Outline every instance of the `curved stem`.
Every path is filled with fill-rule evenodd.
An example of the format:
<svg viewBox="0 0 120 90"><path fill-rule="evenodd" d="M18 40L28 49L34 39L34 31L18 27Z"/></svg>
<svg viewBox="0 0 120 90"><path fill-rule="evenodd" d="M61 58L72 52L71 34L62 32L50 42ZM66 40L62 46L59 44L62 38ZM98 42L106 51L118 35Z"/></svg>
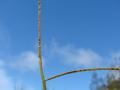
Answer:
<svg viewBox="0 0 120 90"><path fill-rule="evenodd" d="M82 69L70 71L59 74L51 77L45 80L47 81L60 77L66 75L80 72L85 72L90 71L103 70L120 70L120 68L89 68L85 69Z"/></svg>

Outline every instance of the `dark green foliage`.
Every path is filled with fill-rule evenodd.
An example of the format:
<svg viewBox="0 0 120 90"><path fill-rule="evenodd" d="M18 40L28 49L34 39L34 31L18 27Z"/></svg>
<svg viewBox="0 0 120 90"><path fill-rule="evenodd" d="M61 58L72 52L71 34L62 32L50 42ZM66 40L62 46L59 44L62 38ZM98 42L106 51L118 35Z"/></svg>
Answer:
<svg viewBox="0 0 120 90"><path fill-rule="evenodd" d="M111 73L108 73L104 79L105 80L101 82L102 78L100 81L100 77L99 79L97 73L93 73L92 80L90 87L90 90L120 90L120 77L117 77L116 79L115 74Z"/></svg>
<svg viewBox="0 0 120 90"><path fill-rule="evenodd" d="M120 70L116 71L109 71L105 77L104 76L102 83L101 80L98 79L98 76L96 72L96 75L93 73L92 77L94 80L93 79L90 86L91 87L90 90L120 90ZM120 56L118 55L114 57L113 60L114 60L111 66L112 67L120 68ZM97 82L95 83L94 81L95 81ZM97 84L100 83L102 84ZM97 79L96 77L97 75Z"/></svg>

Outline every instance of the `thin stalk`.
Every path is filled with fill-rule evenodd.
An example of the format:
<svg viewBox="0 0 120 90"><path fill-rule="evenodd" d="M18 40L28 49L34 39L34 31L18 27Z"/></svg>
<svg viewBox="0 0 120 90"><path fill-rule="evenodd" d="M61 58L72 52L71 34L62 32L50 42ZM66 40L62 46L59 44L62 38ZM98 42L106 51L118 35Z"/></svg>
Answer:
<svg viewBox="0 0 120 90"><path fill-rule="evenodd" d="M41 44L41 32L40 28L41 30L40 26L40 22L41 12L40 8L41 10L41 0L38 0L38 59L40 68L40 72L42 84L42 90L46 90L46 83L43 70L42 61L42 57Z"/></svg>
<svg viewBox="0 0 120 90"><path fill-rule="evenodd" d="M103 70L120 70L120 68L89 68L85 69L82 69L70 71L59 74L51 77L45 80L47 81L60 77L66 75L80 72L85 72L90 71Z"/></svg>

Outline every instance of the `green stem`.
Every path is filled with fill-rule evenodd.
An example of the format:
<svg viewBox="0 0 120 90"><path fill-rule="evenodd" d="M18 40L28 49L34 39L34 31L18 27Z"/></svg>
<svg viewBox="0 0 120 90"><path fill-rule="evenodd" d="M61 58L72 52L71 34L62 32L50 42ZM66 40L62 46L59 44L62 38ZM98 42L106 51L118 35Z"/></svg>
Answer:
<svg viewBox="0 0 120 90"><path fill-rule="evenodd" d="M41 38L40 25L40 13L41 9L40 11L41 7L41 4L40 6L41 2L42 1L38 0L38 57L40 68L40 72L42 84L42 90L47 90L46 87L46 83L43 70L42 61L42 57L41 44Z"/></svg>

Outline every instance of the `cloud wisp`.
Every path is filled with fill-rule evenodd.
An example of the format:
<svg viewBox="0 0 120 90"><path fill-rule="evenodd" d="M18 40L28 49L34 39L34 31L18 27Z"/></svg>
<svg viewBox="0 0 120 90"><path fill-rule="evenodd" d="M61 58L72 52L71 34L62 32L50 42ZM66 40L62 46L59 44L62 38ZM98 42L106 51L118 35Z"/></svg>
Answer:
<svg viewBox="0 0 120 90"><path fill-rule="evenodd" d="M59 57L64 63L77 65L78 66L86 66L84 67L91 66L96 66L100 65L101 62L103 58L102 56L90 49L80 48L76 48L71 45L59 46L58 43L55 42L55 44L54 42L50 50L50 51L52 54L52 56L57 57Z"/></svg>
<svg viewBox="0 0 120 90"><path fill-rule="evenodd" d="M13 84L11 77L8 76L6 72L3 68L0 68L0 89L3 90L13 90L14 85Z"/></svg>
<svg viewBox="0 0 120 90"><path fill-rule="evenodd" d="M0 60L0 90L15 90L15 88L19 89L24 88L26 89L24 90L34 90L34 89L31 85L27 84L23 83L25 84L21 84L24 82L18 83L19 82L14 83L16 82L12 79L15 79L13 77L8 74L10 73L7 73L6 66L7 66L6 62L5 62L2 60ZM20 85L18 85L18 84L19 84ZM23 86L22 87L22 85L23 85ZM17 85L17 86L16 86L16 85Z"/></svg>
<svg viewBox="0 0 120 90"><path fill-rule="evenodd" d="M14 82L11 76L9 76L7 72L4 68L0 68L0 90L17 90L15 88L19 89L23 88L24 89L25 87L25 90L34 90L33 87L27 84L27 85L22 86L22 84L20 84L16 86L17 83L14 83Z"/></svg>
<svg viewBox="0 0 120 90"><path fill-rule="evenodd" d="M19 55L18 55L14 58L15 60L10 62L10 65L11 67L21 71L33 71L37 70L39 66L38 65L38 59L37 54L31 51L26 51L24 52Z"/></svg>

